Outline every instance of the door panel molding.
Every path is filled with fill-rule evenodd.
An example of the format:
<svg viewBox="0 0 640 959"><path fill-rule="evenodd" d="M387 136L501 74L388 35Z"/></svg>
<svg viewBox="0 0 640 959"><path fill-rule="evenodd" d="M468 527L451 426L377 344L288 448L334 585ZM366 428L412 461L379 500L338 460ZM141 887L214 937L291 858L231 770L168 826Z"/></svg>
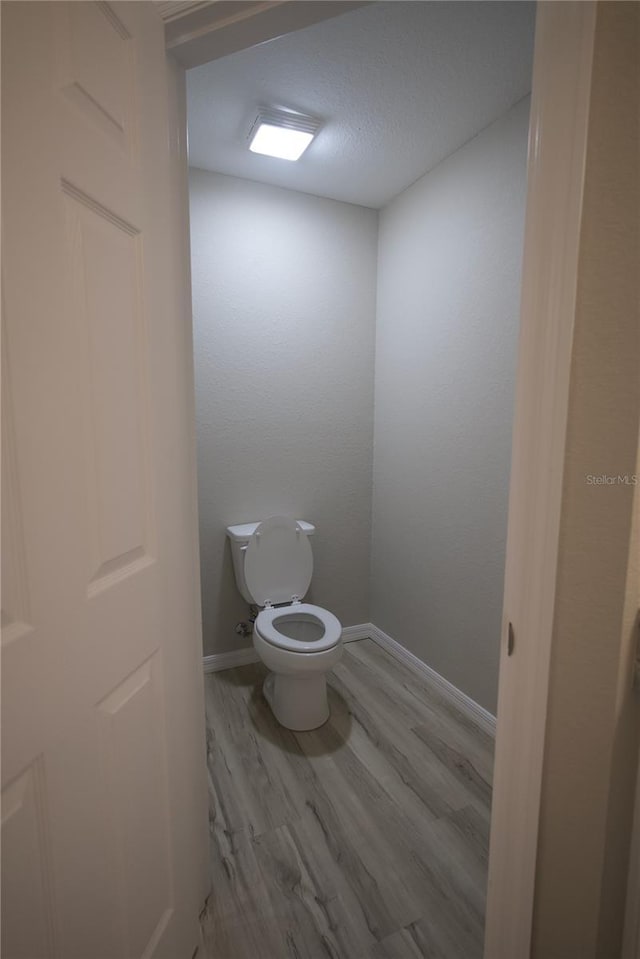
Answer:
<svg viewBox="0 0 640 959"><path fill-rule="evenodd" d="M16 777L3 788L1 798L3 855L19 855L21 862L20 887L10 886L8 901L3 902L2 931L2 953L6 955L5 946L20 941L22 948L21 954L11 953L11 959L31 959L35 956L49 959L58 956L54 886L54 878L50 845L50 814L46 797L44 759L41 753Z"/></svg>

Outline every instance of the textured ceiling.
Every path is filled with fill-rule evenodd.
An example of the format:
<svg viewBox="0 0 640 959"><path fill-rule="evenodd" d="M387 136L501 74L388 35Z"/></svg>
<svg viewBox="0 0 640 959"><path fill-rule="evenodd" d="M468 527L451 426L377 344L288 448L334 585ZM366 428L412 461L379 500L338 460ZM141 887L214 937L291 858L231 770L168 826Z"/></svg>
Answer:
<svg viewBox="0 0 640 959"><path fill-rule="evenodd" d="M190 165L378 209L517 102L530 91L535 4L526 2L477 2L422 0L380 0L367 6L193 69L187 73ZM318 136L300 160L292 163L249 153L246 137L260 105L289 107L321 118L324 124Z"/></svg>

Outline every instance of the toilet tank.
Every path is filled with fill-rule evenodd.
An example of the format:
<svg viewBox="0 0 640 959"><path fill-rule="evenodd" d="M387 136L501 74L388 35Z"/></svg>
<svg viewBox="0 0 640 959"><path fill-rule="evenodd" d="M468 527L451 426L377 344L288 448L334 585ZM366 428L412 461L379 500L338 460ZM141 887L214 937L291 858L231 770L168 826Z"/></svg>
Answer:
<svg viewBox="0 0 640 959"><path fill-rule="evenodd" d="M245 580L244 569L244 560L247 544L255 532L261 521L226 527L226 533L230 541L235 576L238 589L245 600L251 605L255 602L249 591ZM297 520L298 524L308 537L315 533L315 526L307 521Z"/></svg>

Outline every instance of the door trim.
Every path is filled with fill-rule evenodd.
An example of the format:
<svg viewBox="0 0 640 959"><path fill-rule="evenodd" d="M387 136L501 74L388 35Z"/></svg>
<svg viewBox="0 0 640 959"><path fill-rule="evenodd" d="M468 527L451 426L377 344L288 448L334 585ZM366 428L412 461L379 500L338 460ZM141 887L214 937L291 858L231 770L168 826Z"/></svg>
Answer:
<svg viewBox="0 0 640 959"><path fill-rule="evenodd" d="M570 378L596 12L596 3L567 2L538 4L534 56L519 351L513 436L494 781L484 959L511 959L530 955L541 791L554 610ZM515 637L513 656L508 653L507 640L510 623Z"/></svg>
<svg viewBox="0 0 640 959"><path fill-rule="evenodd" d="M537 11L528 167L528 182L518 367L517 371L504 602L488 896L485 932L485 959L509 959L530 954L543 759L571 361L578 258L596 10L596 4L572 0L564 3L539 3ZM203 36L171 45L173 55L188 68L248 47L267 38L258 34L269 25L256 16L246 18L241 39L225 28L210 31L207 50ZM273 5L279 37L309 24L297 22L311 4L287 2ZM509 622L515 627L515 655L506 655ZM316 4L341 13L361 3Z"/></svg>
<svg viewBox="0 0 640 959"><path fill-rule="evenodd" d="M628 959L638 959L640 955L640 762L636 782L634 813L631 841L630 858L625 909L625 914L622 955ZM639 610L636 626L636 630L640 632L640 612Z"/></svg>
<svg viewBox="0 0 640 959"><path fill-rule="evenodd" d="M166 47L181 65L188 69L326 20L366 4L369 0L275 0L266 3L259 0L240 0L240 2L216 2L188 4L184 13L165 16L165 33Z"/></svg>

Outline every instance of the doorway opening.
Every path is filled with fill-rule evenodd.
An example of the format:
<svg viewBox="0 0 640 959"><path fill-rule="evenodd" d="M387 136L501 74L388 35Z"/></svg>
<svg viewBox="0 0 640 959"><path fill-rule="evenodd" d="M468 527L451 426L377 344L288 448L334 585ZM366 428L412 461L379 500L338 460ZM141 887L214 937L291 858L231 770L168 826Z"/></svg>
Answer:
<svg viewBox="0 0 640 959"><path fill-rule="evenodd" d="M442 943L466 930L469 955L480 954L488 837L493 719L496 704L522 250L534 4L376 3L188 71L192 261L204 650L209 689L214 859L265 881L253 887L218 875L208 913L209 927L227 935L229 954L248 955L262 938L289 936L311 950L326 939L337 956L369 948L372 955L432 949L423 926ZM264 672L250 644L251 613L238 589L225 528L263 520L276 514L314 522L314 572L307 600L332 610L346 629L344 658L329 677L331 721L315 733L296 734L277 726L261 691ZM262 108L291 109L320 118L320 132L298 163L257 156L248 149L248 131ZM443 918L434 933L424 902ZM455 904L451 914L435 905L444 899Z"/></svg>

